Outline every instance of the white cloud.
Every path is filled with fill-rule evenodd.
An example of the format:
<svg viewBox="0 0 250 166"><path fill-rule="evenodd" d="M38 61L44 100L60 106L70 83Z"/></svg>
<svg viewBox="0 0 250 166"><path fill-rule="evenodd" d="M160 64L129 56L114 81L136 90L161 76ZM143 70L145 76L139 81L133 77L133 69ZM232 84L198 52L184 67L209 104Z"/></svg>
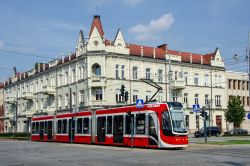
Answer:
<svg viewBox="0 0 250 166"><path fill-rule="evenodd" d="M150 39L156 39L160 38L161 35L160 34L165 31L168 30L173 23L175 19L174 18L172 14L171 13L169 14L165 14L158 19L154 20L151 20L149 24L145 25L141 24L139 24L135 26L130 28L129 31L130 33L135 34L135 39L137 40L144 41Z"/></svg>
<svg viewBox="0 0 250 166"><path fill-rule="evenodd" d="M124 3L129 6L133 7L140 3L142 0L123 0L123 4Z"/></svg>
<svg viewBox="0 0 250 166"><path fill-rule="evenodd" d="M0 48L3 48L4 44L4 41L0 40Z"/></svg>

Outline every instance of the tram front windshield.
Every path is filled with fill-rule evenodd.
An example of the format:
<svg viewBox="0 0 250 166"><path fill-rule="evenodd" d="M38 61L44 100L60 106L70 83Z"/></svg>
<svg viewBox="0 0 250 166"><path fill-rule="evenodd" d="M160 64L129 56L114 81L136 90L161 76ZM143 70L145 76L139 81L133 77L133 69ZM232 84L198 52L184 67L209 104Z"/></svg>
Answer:
<svg viewBox="0 0 250 166"><path fill-rule="evenodd" d="M173 131L179 133L186 133L187 131L186 127L185 120L184 112L181 110L171 110L170 112L172 121Z"/></svg>
<svg viewBox="0 0 250 166"><path fill-rule="evenodd" d="M168 135L169 131L171 133L175 133L186 134L187 132L186 126L185 122L186 122L184 113L182 109L178 110L164 111L163 115L163 131Z"/></svg>

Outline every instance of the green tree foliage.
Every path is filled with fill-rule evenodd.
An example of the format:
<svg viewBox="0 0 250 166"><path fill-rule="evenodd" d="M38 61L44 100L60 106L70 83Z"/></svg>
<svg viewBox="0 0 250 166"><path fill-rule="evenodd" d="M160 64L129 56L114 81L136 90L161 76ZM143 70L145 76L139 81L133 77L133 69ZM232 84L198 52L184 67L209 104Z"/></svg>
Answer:
<svg viewBox="0 0 250 166"><path fill-rule="evenodd" d="M234 127L239 127L242 122L244 121L245 113L244 107L241 103L240 97L238 96L232 96L234 97L230 97L230 99L228 103L228 107L227 105L228 110L225 112L225 116L227 121L234 124Z"/></svg>

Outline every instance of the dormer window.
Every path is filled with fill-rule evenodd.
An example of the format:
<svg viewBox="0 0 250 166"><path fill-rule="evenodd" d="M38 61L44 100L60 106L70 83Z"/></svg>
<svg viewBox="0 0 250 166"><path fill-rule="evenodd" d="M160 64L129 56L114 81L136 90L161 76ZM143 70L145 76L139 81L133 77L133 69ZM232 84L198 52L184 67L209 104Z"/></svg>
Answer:
<svg viewBox="0 0 250 166"><path fill-rule="evenodd" d="M96 46L100 43L98 41L94 41L94 45Z"/></svg>

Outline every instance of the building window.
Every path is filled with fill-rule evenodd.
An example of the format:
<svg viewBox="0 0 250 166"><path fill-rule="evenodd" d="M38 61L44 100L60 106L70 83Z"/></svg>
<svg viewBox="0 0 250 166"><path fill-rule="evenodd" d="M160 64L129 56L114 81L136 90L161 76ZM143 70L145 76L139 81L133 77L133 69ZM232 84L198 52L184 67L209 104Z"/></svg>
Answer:
<svg viewBox="0 0 250 166"><path fill-rule="evenodd" d="M151 69L150 68L146 68L146 79L150 79L150 77L151 73L150 75Z"/></svg>
<svg viewBox="0 0 250 166"><path fill-rule="evenodd" d="M79 103L82 104L84 103L84 90L80 90L79 95Z"/></svg>
<svg viewBox="0 0 250 166"><path fill-rule="evenodd" d="M97 89L95 92L96 100L102 100L102 89Z"/></svg>
<svg viewBox="0 0 250 166"><path fill-rule="evenodd" d="M159 69L158 72L158 82L162 82L163 80L163 73L162 69Z"/></svg>
<svg viewBox="0 0 250 166"><path fill-rule="evenodd" d="M175 71L174 80L177 80L178 78L178 71Z"/></svg>
<svg viewBox="0 0 250 166"><path fill-rule="evenodd" d="M125 65L122 65L121 68L121 79L125 79Z"/></svg>
<svg viewBox="0 0 250 166"><path fill-rule="evenodd" d="M72 83L75 82L76 82L76 72L74 68L72 71Z"/></svg>
<svg viewBox="0 0 250 166"><path fill-rule="evenodd" d="M66 108L68 105L69 98L67 93L65 96L65 102L64 100L65 106Z"/></svg>
<svg viewBox="0 0 250 166"><path fill-rule="evenodd" d="M199 84L199 74L197 72L194 77L194 84L197 85Z"/></svg>
<svg viewBox="0 0 250 166"><path fill-rule="evenodd" d="M74 91L72 94L72 105L76 105L76 93Z"/></svg>
<svg viewBox="0 0 250 166"><path fill-rule="evenodd" d="M235 91L236 87L236 80L233 80L233 88Z"/></svg>
<svg viewBox="0 0 250 166"><path fill-rule="evenodd" d="M230 90L231 88L231 81L233 81L229 79L228 82L228 86Z"/></svg>
<svg viewBox="0 0 250 166"><path fill-rule="evenodd" d="M238 90L241 90L241 81L239 79L238 84Z"/></svg>
<svg viewBox="0 0 250 166"><path fill-rule="evenodd" d="M184 98L184 103L185 103L187 107L188 105L188 93L184 93L184 97L183 100Z"/></svg>
<svg viewBox="0 0 250 166"><path fill-rule="evenodd" d="M217 106L221 106L221 96L219 95L215 95L215 105Z"/></svg>
<svg viewBox="0 0 250 166"><path fill-rule="evenodd" d="M59 95L58 106L59 108L62 107L62 97L63 96Z"/></svg>
<svg viewBox="0 0 250 166"><path fill-rule="evenodd" d="M188 83L188 72L184 72L184 77L186 86Z"/></svg>
<svg viewBox="0 0 250 166"><path fill-rule="evenodd" d="M209 86L209 75L207 74L205 74L205 78L204 83L205 86Z"/></svg>
<svg viewBox="0 0 250 166"><path fill-rule="evenodd" d="M133 93L133 102L137 102L136 101L138 98L138 90L134 90Z"/></svg>
<svg viewBox="0 0 250 166"><path fill-rule="evenodd" d="M94 64L92 67L92 71L93 75L97 76L101 76L101 66L98 64Z"/></svg>
<svg viewBox="0 0 250 166"><path fill-rule="evenodd" d="M209 102L209 95L207 94L205 94L205 105L208 106Z"/></svg>
<svg viewBox="0 0 250 166"><path fill-rule="evenodd" d="M65 85L69 84L69 76L68 72L65 72Z"/></svg>
<svg viewBox="0 0 250 166"><path fill-rule="evenodd" d="M122 102L124 102L124 98L125 97L121 96L121 92L120 89L116 89L116 101L117 103Z"/></svg>
<svg viewBox="0 0 250 166"><path fill-rule="evenodd" d="M247 105L248 107L250 103L249 99L250 100L249 96L248 98L247 96Z"/></svg>
<svg viewBox="0 0 250 166"><path fill-rule="evenodd" d="M146 101L150 101L149 100L151 97L151 92L150 91L146 91Z"/></svg>
<svg viewBox="0 0 250 166"><path fill-rule="evenodd" d="M223 84L222 78L223 77L219 75L218 78L218 86L221 87L222 87L222 82Z"/></svg>
<svg viewBox="0 0 250 166"><path fill-rule="evenodd" d="M178 93L173 93L173 102L177 102L178 100Z"/></svg>
<svg viewBox="0 0 250 166"><path fill-rule="evenodd" d="M242 99L242 105L245 106L245 96L243 96Z"/></svg>
<svg viewBox="0 0 250 166"><path fill-rule="evenodd" d="M116 79L119 79L119 66L120 65L116 64L116 72L115 70L116 75Z"/></svg>
<svg viewBox="0 0 250 166"><path fill-rule="evenodd" d="M214 78L215 80L214 81L215 87L218 87L218 76L216 74Z"/></svg>
<svg viewBox="0 0 250 166"><path fill-rule="evenodd" d="M199 97L198 99L199 95L197 94L195 94L195 104L199 104Z"/></svg>
<svg viewBox="0 0 250 166"><path fill-rule="evenodd" d="M133 79L138 79L138 67L135 67L134 65L133 70Z"/></svg>

